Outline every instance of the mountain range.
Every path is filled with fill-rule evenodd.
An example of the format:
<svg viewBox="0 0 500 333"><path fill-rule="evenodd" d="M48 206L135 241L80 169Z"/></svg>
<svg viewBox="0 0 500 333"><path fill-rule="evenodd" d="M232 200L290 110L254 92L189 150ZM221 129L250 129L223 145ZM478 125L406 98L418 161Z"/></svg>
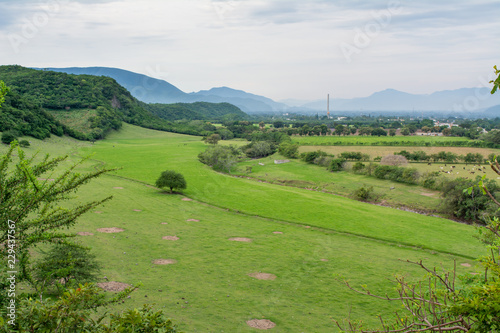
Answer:
<svg viewBox="0 0 500 333"><path fill-rule="evenodd" d="M220 87L189 93L184 92L168 82L141 74L115 68L101 67L73 67L69 68L46 68L50 70L74 74L85 74L111 77L128 90L138 99L147 103L179 103L208 102L217 103L226 102L236 106L246 113L267 113L282 112L309 113L326 112L326 99L313 101L286 100L277 102L269 98L226 87ZM491 108L500 105L500 94L491 95L487 87L479 88L464 88L453 90L438 91L431 94L414 94L403 92L393 89L388 89L378 92L366 97L348 99L330 98L330 110L334 115L340 112L365 113L369 112L390 114L395 113L402 114L406 113L437 112L461 115L480 115L488 108L491 114Z"/></svg>

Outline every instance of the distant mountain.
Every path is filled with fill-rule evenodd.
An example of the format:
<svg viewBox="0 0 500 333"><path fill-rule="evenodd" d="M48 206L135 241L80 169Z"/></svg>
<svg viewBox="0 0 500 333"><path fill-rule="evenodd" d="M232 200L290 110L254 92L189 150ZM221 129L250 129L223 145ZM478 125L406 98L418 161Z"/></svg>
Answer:
<svg viewBox="0 0 500 333"><path fill-rule="evenodd" d="M491 107L483 111L483 113L489 117L500 117L500 105L496 105L496 106Z"/></svg>
<svg viewBox="0 0 500 333"><path fill-rule="evenodd" d="M454 90L450 90L435 92L431 94L412 94L399 91L393 89L389 89L375 93L367 97L348 99L330 99L330 111L431 111L454 112L466 113L469 112L480 112L489 107L500 104L500 94L494 95L489 94L490 88L465 88ZM304 104L302 107L312 109L325 111L326 107L325 101L321 100Z"/></svg>
<svg viewBox="0 0 500 333"><path fill-rule="evenodd" d="M73 67L69 68L45 68L48 70L73 74L82 74L102 76L108 76L114 79L121 85L131 92L135 98L146 103L187 103L200 102L223 103L229 103L238 107L243 111L247 113L269 112L282 111L288 107L284 104L275 102L268 98L225 87L216 88L190 93L186 93L166 81L157 79L144 75L116 68L100 67Z"/></svg>

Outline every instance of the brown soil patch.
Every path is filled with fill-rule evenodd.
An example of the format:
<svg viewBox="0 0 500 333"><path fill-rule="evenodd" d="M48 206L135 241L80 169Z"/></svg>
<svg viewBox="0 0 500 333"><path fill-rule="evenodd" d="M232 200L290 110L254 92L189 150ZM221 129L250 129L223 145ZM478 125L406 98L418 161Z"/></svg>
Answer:
<svg viewBox="0 0 500 333"><path fill-rule="evenodd" d="M102 214L104 212L100 211L94 211L94 213L98 214Z"/></svg>
<svg viewBox="0 0 500 333"><path fill-rule="evenodd" d="M247 242L252 242L252 239L243 237L236 237L234 238L229 238L230 241Z"/></svg>
<svg viewBox="0 0 500 333"><path fill-rule="evenodd" d="M141 212L142 210L137 209L133 209L133 211L137 212Z"/></svg>
<svg viewBox="0 0 500 333"><path fill-rule="evenodd" d="M93 233L89 232L78 232L77 235L84 236L90 236L94 235Z"/></svg>
<svg viewBox="0 0 500 333"><path fill-rule="evenodd" d="M154 264L161 265L173 264L177 263L177 261L173 259L157 259L153 261Z"/></svg>
<svg viewBox="0 0 500 333"><path fill-rule="evenodd" d="M253 328L262 329L266 330L267 329L271 329L275 327L276 325L275 323L267 319L253 319L246 321L247 325Z"/></svg>
<svg viewBox="0 0 500 333"><path fill-rule="evenodd" d="M268 273L254 272L256 273L252 273L248 274L248 276L261 280L274 280L276 279L276 275Z"/></svg>
<svg viewBox="0 0 500 333"><path fill-rule="evenodd" d="M124 189L124 187L113 187L113 189Z"/></svg>
<svg viewBox="0 0 500 333"><path fill-rule="evenodd" d="M320 261L327 262L328 262L328 259L320 259Z"/></svg>
<svg viewBox="0 0 500 333"><path fill-rule="evenodd" d="M182 201L194 201L192 199L188 198L182 198Z"/></svg>
<svg viewBox="0 0 500 333"><path fill-rule="evenodd" d="M462 263L461 266L467 267L471 267L471 264L467 263Z"/></svg>
<svg viewBox="0 0 500 333"><path fill-rule="evenodd" d="M175 236L165 236L161 238L164 240L170 240L175 241L179 240L179 237Z"/></svg>
<svg viewBox="0 0 500 333"><path fill-rule="evenodd" d="M160 223L163 225L167 225L169 223L165 222Z"/></svg>
<svg viewBox="0 0 500 333"><path fill-rule="evenodd" d="M192 222L198 222L201 220L195 219L188 219L185 221Z"/></svg>
<svg viewBox="0 0 500 333"><path fill-rule="evenodd" d="M98 232L105 233L117 233L122 232L125 230L120 228L114 227L111 228L101 228L97 229Z"/></svg>
<svg viewBox="0 0 500 333"><path fill-rule="evenodd" d="M420 194L424 196L431 197L435 195L435 193L421 192Z"/></svg>
<svg viewBox="0 0 500 333"><path fill-rule="evenodd" d="M273 232L273 234L283 234L283 232L278 231L274 231L276 232Z"/></svg>
<svg viewBox="0 0 500 333"><path fill-rule="evenodd" d="M311 226L304 226L304 228L308 228L307 229L311 228Z"/></svg>
<svg viewBox="0 0 500 333"><path fill-rule="evenodd" d="M116 291L120 292L131 286L131 285L124 283L113 281L109 281L111 282L107 282L97 283L97 286L105 290L110 291Z"/></svg>

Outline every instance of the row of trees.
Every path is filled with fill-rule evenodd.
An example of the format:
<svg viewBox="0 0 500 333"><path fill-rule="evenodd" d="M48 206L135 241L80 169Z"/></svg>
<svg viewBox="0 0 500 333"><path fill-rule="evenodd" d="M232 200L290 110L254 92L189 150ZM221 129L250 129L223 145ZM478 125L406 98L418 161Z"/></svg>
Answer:
<svg viewBox="0 0 500 333"><path fill-rule="evenodd" d="M422 151L409 152L404 150L393 154L404 156L407 160L411 161L420 162L438 162L455 163L459 161L466 163L475 163L480 164L484 163L488 160L493 161L495 154L489 154L487 160L483 155L479 153L468 153L465 155L460 155L450 152L441 151L441 152L433 154L427 154L426 152Z"/></svg>

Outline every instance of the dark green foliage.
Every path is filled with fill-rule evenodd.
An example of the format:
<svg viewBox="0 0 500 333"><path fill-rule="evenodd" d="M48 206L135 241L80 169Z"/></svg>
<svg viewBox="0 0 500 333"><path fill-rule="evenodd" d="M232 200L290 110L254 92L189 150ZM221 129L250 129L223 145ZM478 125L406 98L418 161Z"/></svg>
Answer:
<svg viewBox="0 0 500 333"><path fill-rule="evenodd" d="M153 311L151 305L144 305L142 309L131 309L115 315L111 315L109 327L104 327L103 332L142 332L175 333L179 332L171 320L166 317L161 310L157 311Z"/></svg>
<svg viewBox="0 0 500 333"><path fill-rule="evenodd" d="M6 131L2 133L1 139L2 143L7 144L9 144L15 140L16 140L18 135L16 131L15 131L9 130L11 131Z"/></svg>
<svg viewBox="0 0 500 333"><path fill-rule="evenodd" d="M328 170L334 172L340 171L343 169L345 162L345 160L341 158L336 158L338 159L332 159L328 167Z"/></svg>
<svg viewBox="0 0 500 333"><path fill-rule="evenodd" d="M208 144L216 145L221 139L221 138L219 134L212 134L204 138L204 142Z"/></svg>
<svg viewBox="0 0 500 333"><path fill-rule="evenodd" d="M260 158L268 156L273 154L277 151L276 146L273 142L267 141L252 141L251 143L240 148L244 152L247 157L252 158Z"/></svg>
<svg viewBox="0 0 500 333"><path fill-rule="evenodd" d="M410 184L415 184L418 182L419 176L417 169L413 168L400 167L396 166L384 165L379 165L374 169L373 174L376 178L382 179L386 179L398 182Z"/></svg>
<svg viewBox="0 0 500 333"><path fill-rule="evenodd" d="M484 222L486 216L494 214L497 208L488 196L484 195L478 187L473 187L482 179L478 175L475 180L471 179L458 178L448 182L443 185L442 192L443 201L445 208L448 212L456 217L475 222L479 221ZM484 183L492 195L496 198L496 194L500 189L497 183L492 180L486 180ZM470 194L466 191L463 191L469 188L473 188Z"/></svg>
<svg viewBox="0 0 500 333"><path fill-rule="evenodd" d="M237 107L228 103L218 103L197 102L193 103L185 103L163 104L147 104L143 103L144 108L153 114L163 119L171 121L184 119L187 120L201 120L222 121L226 115L233 115L238 119L245 119L249 116L246 114Z"/></svg>
<svg viewBox="0 0 500 333"><path fill-rule="evenodd" d="M299 146L298 144L293 144L289 142L284 142L279 145L279 146L278 150L280 154L288 158L298 158L299 156L298 150Z"/></svg>
<svg viewBox="0 0 500 333"><path fill-rule="evenodd" d="M218 145L207 148L207 150L199 154L198 157L201 162L213 168L214 170L219 171L230 173L231 169L237 162L241 151L233 146L223 146Z"/></svg>
<svg viewBox="0 0 500 333"><path fill-rule="evenodd" d="M376 200L376 197L373 186L369 186L363 185L355 190L352 195L353 198L360 201L367 201Z"/></svg>
<svg viewBox="0 0 500 333"><path fill-rule="evenodd" d="M387 132L384 129L380 128L376 128L372 130L371 133L372 136L387 136Z"/></svg>
<svg viewBox="0 0 500 333"><path fill-rule="evenodd" d="M173 188L180 189L185 189L187 186L186 182L183 175L175 171L171 170L167 170L163 172L162 172L158 179L156 181L155 185L160 188L165 188L165 187L169 188L171 193L173 193Z"/></svg>
<svg viewBox="0 0 500 333"><path fill-rule="evenodd" d="M359 161L363 160L365 161L369 160L369 155L367 154L363 154L360 152L342 152L339 156L346 160L352 160Z"/></svg>
<svg viewBox="0 0 500 333"><path fill-rule="evenodd" d="M353 166L352 168L353 172L357 173L361 171L365 168L365 164L361 162L356 162Z"/></svg>
<svg viewBox="0 0 500 333"><path fill-rule="evenodd" d="M96 260L96 256L90 252L90 249L73 244L56 244L38 260L34 267L34 278L36 282L36 288L43 292L44 286L55 284L59 286L61 284L65 285L71 280L77 283L82 283L93 282L97 280L97 275L100 270L100 266Z"/></svg>
<svg viewBox="0 0 500 333"><path fill-rule="evenodd" d="M322 156L326 156L327 154L324 152L320 150L317 151L307 152L301 154L300 156L303 161L310 164L314 164L315 159Z"/></svg>
<svg viewBox="0 0 500 333"><path fill-rule="evenodd" d="M19 146L23 148L26 148L30 146L30 142L26 140L20 140L19 142Z"/></svg>

